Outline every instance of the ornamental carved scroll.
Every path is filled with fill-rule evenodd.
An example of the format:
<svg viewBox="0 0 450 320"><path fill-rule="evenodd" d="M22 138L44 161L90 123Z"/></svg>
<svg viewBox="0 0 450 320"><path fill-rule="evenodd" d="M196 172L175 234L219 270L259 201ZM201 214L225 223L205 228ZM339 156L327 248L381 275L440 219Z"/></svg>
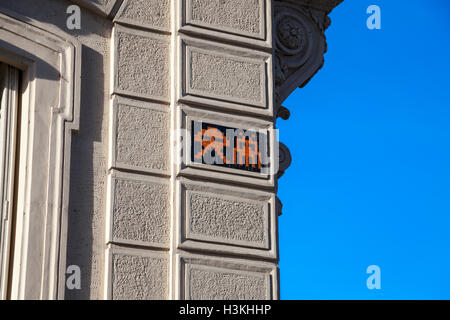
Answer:
<svg viewBox="0 0 450 320"><path fill-rule="evenodd" d="M343 0L280 0L274 2L274 24L275 34L274 41L275 57L274 61L275 65L275 78L276 96L277 116L285 120L289 118L289 111L280 105L296 88L305 86L323 65L324 61L323 55L327 50L325 35L325 31L331 23L328 14L335 6L339 4Z"/></svg>
<svg viewBox="0 0 450 320"><path fill-rule="evenodd" d="M327 48L325 33L331 22L328 16L332 9L344 0L276 0L274 4L274 18L273 23L275 32L273 45L275 52L274 60L275 84L275 94L276 116L286 120L290 117L290 111L281 105L284 100L298 87L304 87L324 64L324 54ZM291 164L291 156L289 150L284 144L279 143L279 171L276 178L280 178ZM277 214L281 216L282 204L277 196L276 201Z"/></svg>

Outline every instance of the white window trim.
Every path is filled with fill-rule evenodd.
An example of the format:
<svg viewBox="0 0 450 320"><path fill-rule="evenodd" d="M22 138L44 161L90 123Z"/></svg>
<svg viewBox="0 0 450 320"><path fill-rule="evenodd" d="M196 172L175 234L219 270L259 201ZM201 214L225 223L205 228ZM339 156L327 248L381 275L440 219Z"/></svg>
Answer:
<svg viewBox="0 0 450 320"><path fill-rule="evenodd" d="M19 174L17 209L17 233L22 235L17 245L20 251L14 262L15 285L12 296L13 299L64 299L66 256L68 200L70 173L71 132L78 130L80 94L81 46L76 39L55 28L0 8L0 61L22 70L23 88L21 95L22 118L21 133L21 152L19 167L24 169ZM50 75L49 80L41 76Z"/></svg>
<svg viewBox="0 0 450 320"><path fill-rule="evenodd" d="M18 106L19 84L19 70L6 64L2 64L0 67L4 73L2 80L2 93L0 115L0 127L1 131L0 135L2 138L0 142L0 205L1 219L0 224L1 228L0 233L0 249L1 253L0 260L0 299L6 299L7 295L9 263L9 257L11 242L12 210L14 186L15 156L17 133L17 120Z"/></svg>

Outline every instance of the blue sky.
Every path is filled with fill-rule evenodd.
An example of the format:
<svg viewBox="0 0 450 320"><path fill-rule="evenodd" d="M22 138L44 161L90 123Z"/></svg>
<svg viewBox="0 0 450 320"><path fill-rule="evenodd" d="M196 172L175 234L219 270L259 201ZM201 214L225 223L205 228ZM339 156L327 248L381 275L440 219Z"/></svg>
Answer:
<svg viewBox="0 0 450 320"><path fill-rule="evenodd" d="M328 51L325 56L325 66L304 89L297 89L283 104L291 111L291 118L286 121L279 119L280 138L290 149L294 162L279 181L279 196L283 203L283 215L279 218L281 299L450 299L450 39L450 0L388 0L384 1L346 0L331 14L332 24L327 31ZM381 30L369 30L366 26L366 8L373 3L381 8ZM366 267L377 264L381 269L381 290L368 290L366 284Z"/></svg>

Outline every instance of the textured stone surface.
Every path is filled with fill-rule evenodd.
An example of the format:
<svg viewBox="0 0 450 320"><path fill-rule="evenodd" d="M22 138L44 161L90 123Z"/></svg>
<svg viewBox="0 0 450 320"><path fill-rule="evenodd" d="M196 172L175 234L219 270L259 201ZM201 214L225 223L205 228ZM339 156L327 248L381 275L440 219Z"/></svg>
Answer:
<svg viewBox="0 0 450 320"><path fill-rule="evenodd" d="M110 14L111 10L115 4L115 3L120 0L70 0L75 4L83 6L89 9L94 9L95 13L101 12L102 15L105 16Z"/></svg>
<svg viewBox="0 0 450 320"><path fill-rule="evenodd" d="M225 27L235 32L258 36L261 32L261 25L263 17L261 17L260 10L264 0L231 0L227 1L219 0L188 0L190 7L191 22L194 24L198 23L218 29Z"/></svg>
<svg viewBox="0 0 450 320"><path fill-rule="evenodd" d="M112 299L119 300L158 300L167 299L168 295L168 259L160 257L149 257L134 255L119 254L115 253L112 259L113 266L112 275Z"/></svg>
<svg viewBox="0 0 450 320"><path fill-rule="evenodd" d="M169 240L169 202L168 185L156 183L131 180L120 179L114 179L115 188L113 210L113 239L120 242L120 240L130 240L150 243L167 244Z"/></svg>
<svg viewBox="0 0 450 320"><path fill-rule="evenodd" d="M155 27L160 29L169 30L170 26L170 0L126 0L123 4L116 18L118 21L122 21L142 26Z"/></svg>
<svg viewBox="0 0 450 320"><path fill-rule="evenodd" d="M84 2L90 3L102 6L102 7L106 7L109 4L114 2L116 0L84 0Z"/></svg>
<svg viewBox="0 0 450 320"><path fill-rule="evenodd" d="M190 48L190 79L187 79L188 85L188 94L190 90L195 94L198 93L206 96L213 95L225 98L242 99L249 102L260 103L263 99L265 85L262 83L264 68L263 62L253 62L237 57L219 55L212 52L198 51L194 48Z"/></svg>
<svg viewBox="0 0 450 320"><path fill-rule="evenodd" d="M118 104L117 111L116 153L116 161L121 164L148 169L167 170L168 166L169 150L169 116L167 112L141 107L132 106L124 104Z"/></svg>
<svg viewBox="0 0 450 320"><path fill-rule="evenodd" d="M142 95L146 97L153 97L161 99L168 100L169 90L169 59L170 55L169 48L169 43L164 39L160 37L149 37L138 34L134 34L122 31L117 31L117 60L117 83L118 89L128 93Z"/></svg>
<svg viewBox="0 0 450 320"><path fill-rule="evenodd" d="M264 203L260 203L245 201L238 199L226 199L205 193L191 193L190 191L188 200L190 215L188 216L190 228L189 232L194 235L199 235L209 237L216 240L224 242L228 240L242 241L264 245L267 237L267 213L264 209Z"/></svg>
<svg viewBox="0 0 450 320"><path fill-rule="evenodd" d="M268 299L267 294L268 290L265 275L253 273L242 273L227 271L227 270L200 268L191 264L188 276L189 286L188 290L189 298L195 300L259 300Z"/></svg>
<svg viewBox="0 0 450 320"><path fill-rule="evenodd" d="M66 265L76 265L80 267L82 273L80 290L65 290L65 299L102 299L103 295L105 230L105 204L108 144L109 95L108 90L110 81L108 61L111 26L110 22L81 7L82 13L82 30L73 30L69 33L75 37L83 44L82 53L81 76L82 77L79 133L72 135L70 189L68 216L68 225ZM32 18L49 26L49 29L54 28L67 31L67 16L65 12L72 2L63 0L46 0L37 1L21 0L13 1L1 1L1 7L21 15Z"/></svg>
<svg viewBox="0 0 450 320"><path fill-rule="evenodd" d="M104 277L105 264L110 265L105 259L105 202L106 189L105 178L108 174L107 159L110 146L109 128L110 102L110 78L118 74L111 74L110 46L112 22L108 19L99 16L82 7L82 29L68 31L66 24L67 16L64 11L74 2L66 0L16 0L12 1L1 1L1 7L25 17L27 21L38 20L44 29L66 32L75 37L82 43L82 74L80 120L80 130L72 136L70 188L68 214L67 265L79 265L82 273L81 290L66 290L65 297L69 299L102 299L104 291ZM122 55L122 84L131 94L151 96L168 90L157 90L168 86L168 81L158 81L158 79L168 80L168 72L158 72L163 69L160 64L151 65L157 59L163 60L169 57L168 51L160 50L159 37L153 41L155 47L147 46L149 37L138 35L139 42L133 36L123 41L119 51ZM137 266L147 263L134 261L129 263L124 259L117 259L122 276L115 279L123 288L115 287L116 296L120 290L124 291L127 286L120 284L122 280L130 284L127 277L135 282ZM160 288L165 286L161 285L141 286L132 284L128 286L128 296L141 296L147 294L147 287ZM81 0L77 2L96 3L100 9L109 7L115 0ZM214 18L203 23L217 23L226 24L226 17L220 16L220 12L210 12ZM313 5L320 3L337 3L333 0L298 0L294 3ZM327 20L318 12L311 11L312 15L320 27L326 25ZM297 72L308 80L314 72L297 68L291 72ZM127 13L135 19L150 17L144 12L131 12ZM289 69L295 69L296 61L279 59ZM304 78L294 82L292 90L288 88L281 93L288 95ZM223 33L224 42L233 41L230 34ZM239 23L234 26L238 31L252 28L244 27ZM163 281L167 277L159 274L153 277ZM312 55L322 56L321 50L312 51ZM275 52L274 56L278 59L285 56ZM205 288L199 279L199 288ZM207 0L203 0L203 5L208 6ZM317 65L321 65L321 59L317 59ZM212 25L209 29L220 29ZM138 276L146 273L137 271ZM210 174L212 180L217 174ZM228 0L220 3L233 3ZM60 282L64 283L64 275L62 277ZM213 67L209 72L216 72ZM208 97L208 90L203 93ZM260 51L249 49L256 53ZM223 28L234 28L230 26Z"/></svg>

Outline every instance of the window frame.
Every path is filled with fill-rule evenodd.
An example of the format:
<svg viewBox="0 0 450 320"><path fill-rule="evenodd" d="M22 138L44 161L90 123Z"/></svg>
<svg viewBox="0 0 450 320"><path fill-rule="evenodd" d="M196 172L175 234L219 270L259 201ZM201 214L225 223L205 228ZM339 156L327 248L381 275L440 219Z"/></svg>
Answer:
<svg viewBox="0 0 450 320"><path fill-rule="evenodd" d="M13 299L64 299L67 235L68 194L70 182L71 133L78 130L80 94L81 48L79 41L56 28L0 8L0 61L19 69L22 75L21 91L22 125L20 129L20 140L21 152L18 160L17 209L16 238L12 286L9 296Z"/></svg>
<svg viewBox="0 0 450 320"><path fill-rule="evenodd" d="M1 83L2 96L0 100L1 105L0 110L0 135L4 137L0 141L0 214L0 299L7 299L8 278L10 251L13 231L12 229L13 221L12 217L13 211L14 184L16 153L16 145L18 125L19 101L19 89L20 73L18 69L2 63L0 69L3 73Z"/></svg>

